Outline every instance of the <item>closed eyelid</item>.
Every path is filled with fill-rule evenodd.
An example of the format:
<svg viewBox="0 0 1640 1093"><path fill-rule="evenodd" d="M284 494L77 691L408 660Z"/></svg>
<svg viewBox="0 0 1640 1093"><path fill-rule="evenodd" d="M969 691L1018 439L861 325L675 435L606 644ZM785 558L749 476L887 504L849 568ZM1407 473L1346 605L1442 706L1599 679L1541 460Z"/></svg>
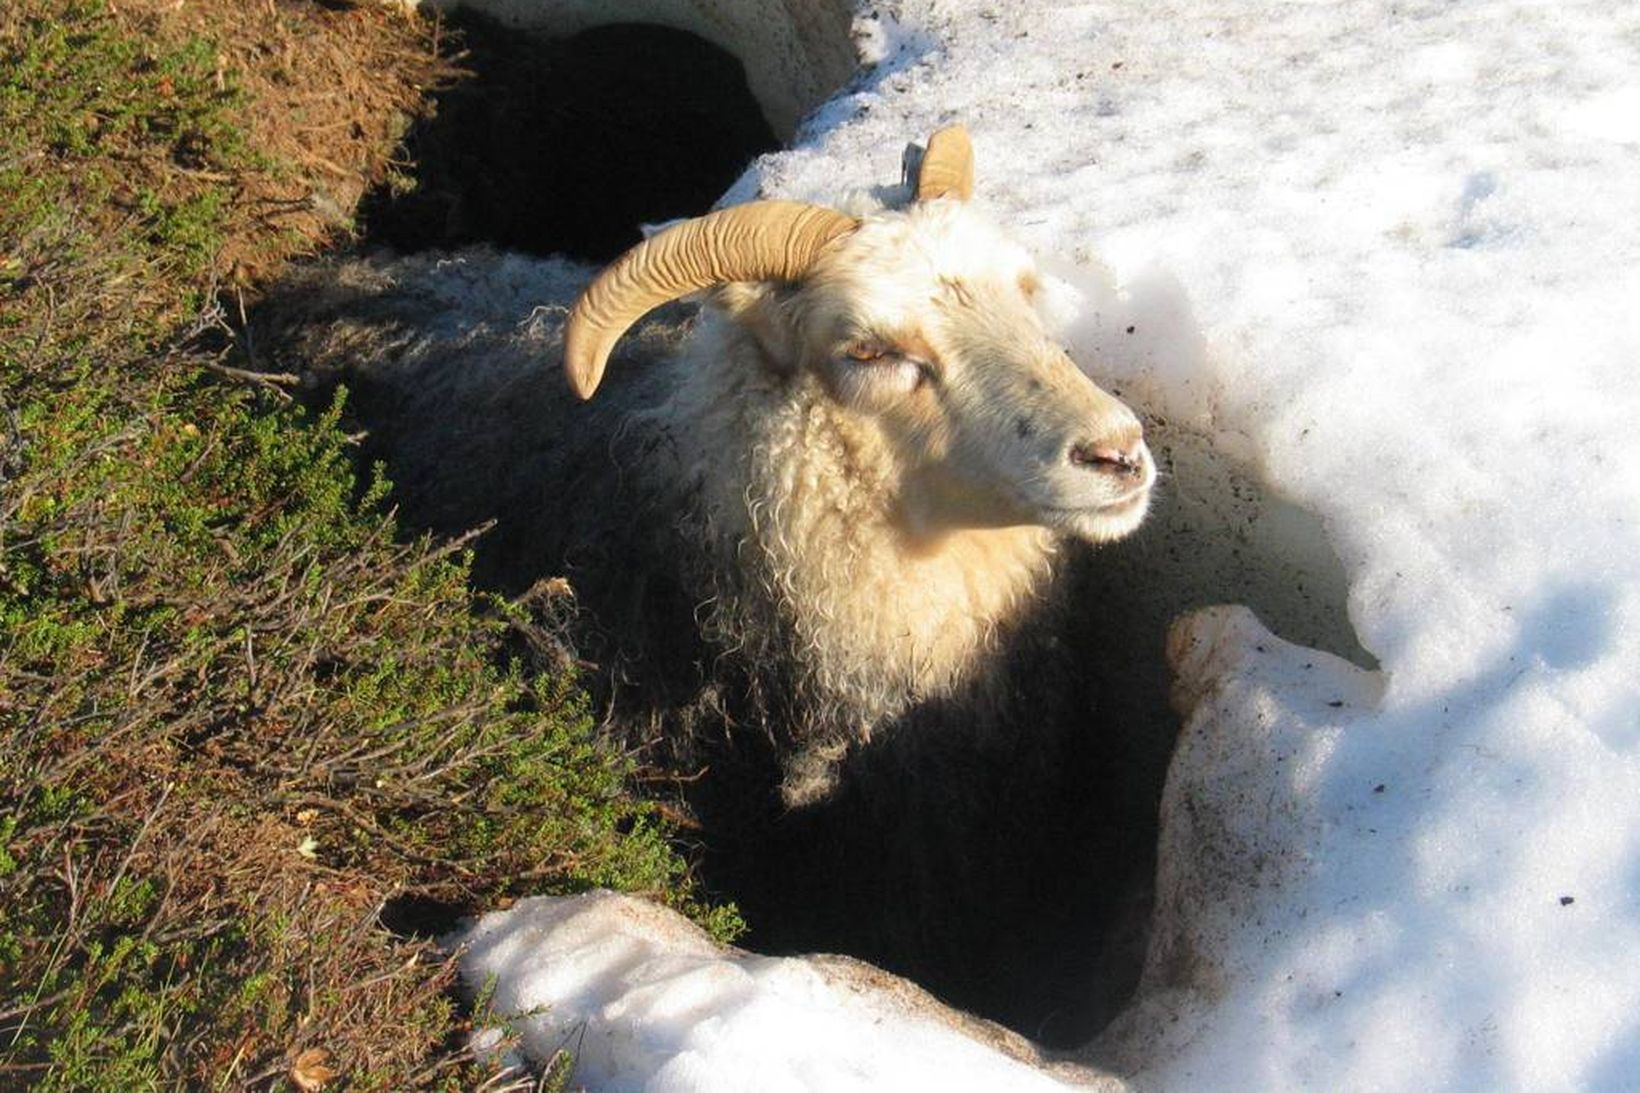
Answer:
<svg viewBox="0 0 1640 1093"><path fill-rule="evenodd" d="M865 361L894 356L898 356L899 352L893 344L879 339L858 339L845 346L844 353L853 360Z"/></svg>
<svg viewBox="0 0 1640 1093"><path fill-rule="evenodd" d="M913 331L889 335L862 333L845 342L842 352L845 357L860 363L909 361L936 375L943 371L939 357L919 332Z"/></svg>

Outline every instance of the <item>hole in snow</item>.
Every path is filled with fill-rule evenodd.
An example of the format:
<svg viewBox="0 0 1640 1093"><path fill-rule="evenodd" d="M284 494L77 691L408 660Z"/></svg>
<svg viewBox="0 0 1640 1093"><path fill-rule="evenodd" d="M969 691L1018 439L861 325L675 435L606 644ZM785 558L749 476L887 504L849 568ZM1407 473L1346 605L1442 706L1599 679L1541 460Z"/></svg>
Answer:
<svg viewBox="0 0 1640 1093"><path fill-rule="evenodd" d="M875 760L893 789L845 784L844 795L804 816L771 812L750 837L707 842L707 877L738 901L752 929L747 945L777 954L841 950L912 978L955 1005L1003 1023L1053 1049L1084 1045L1121 1010L1137 987L1148 939L1163 784L1178 727L1164 649L1170 623L1189 610L1220 603L1245 603L1279 636L1376 668L1348 622L1346 577L1318 516L1265 488L1218 439L1149 415L1146 435L1163 471L1150 518L1135 536L1113 545L1072 549L1073 618L1067 636L1092 705L1056 723L1020 725L1021 744L976 755L953 752L949 768L930 766L914 752L896 777L893 743ZM1134 356L1162 352L1178 375L1198 370L1201 335L1184 293L1171 279L1157 277L1118 298L1110 285L1082 284L1089 297L1088 315L1069 333L1076 358L1108 371L1097 379L1152 371ZM987 795L978 810L949 803L957 792ZM1161 343L1139 335L1164 330ZM1127 393L1142 412L1147 400Z"/></svg>
<svg viewBox="0 0 1640 1093"><path fill-rule="evenodd" d="M846 782L841 797L800 814L771 808L758 824L739 817L705 839L706 877L739 904L751 928L746 946L779 955L821 951L853 954L915 980L952 1004L1005 1024L1052 1049L1085 1044L1121 1010L1137 986L1148 938L1163 784L1179 722L1169 700L1171 682L1164 653L1168 625L1184 611L1218 602L1247 602L1282 636L1367 661L1344 617L1344 577L1315 516L1264 491L1201 438L1164 426L1151 432L1153 444L1172 474L1145 529L1120 545L1072 549L1073 618L1064 639L1076 654L1087 706L1058 721L1019 725L1019 738L975 753L956 743L944 758L887 742L852 761L876 765L868 777Z"/></svg>
<svg viewBox="0 0 1640 1093"><path fill-rule="evenodd" d="M600 25L560 39L512 27L464 10L450 17L465 46L460 64L473 75L436 95L433 114L415 125L405 138L406 155L415 163L413 188L382 188L368 197L359 211L367 240L405 252L483 242L537 254L563 253L589 261L608 261L641 239L638 225L698 214L710 207L759 154L778 148L777 135L747 85L745 70L733 54L686 30L643 24Z"/></svg>

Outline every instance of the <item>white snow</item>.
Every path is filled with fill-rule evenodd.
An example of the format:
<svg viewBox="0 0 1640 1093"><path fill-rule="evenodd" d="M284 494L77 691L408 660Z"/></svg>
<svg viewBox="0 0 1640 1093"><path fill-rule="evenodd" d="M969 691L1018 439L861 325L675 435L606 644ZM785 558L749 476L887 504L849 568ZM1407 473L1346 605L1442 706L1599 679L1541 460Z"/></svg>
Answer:
<svg viewBox="0 0 1640 1093"><path fill-rule="evenodd" d="M518 1043L509 1050L505 1028L497 1026L477 1035L474 1046L483 1053L520 1049L527 1059L551 1059L560 1048L574 1053L576 1083L604 1091L714 1090L723 1093L803 1093L810 1090L906 1090L925 1088L982 1093L1002 1089L1048 1093L1068 1087L1048 1074L1011 1058L999 1048L1030 1051L1016 1036L957 1018L923 991L846 958L797 959L755 956L720 946L682 917L638 900L600 891L573 898L536 898L480 920L465 938L462 978L497 1013L510 1014Z"/></svg>
<svg viewBox="0 0 1640 1093"><path fill-rule="evenodd" d="M795 150L761 161L736 192L837 200L842 179L862 187L895 179L903 143L961 119L975 137L979 201L1059 269L1085 300L1067 335L1074 355L1143 411L1166 420L1181 457L1175 488L1208 511L1221 502L1192 491L1187 467L1233 468L1320 517L1326 545L1270 529L1271 548L1301 559L1330 548L1342 565L1350 622L1377 672L1280 640L1243 609L1205 611L1176 628L1172 655L1188 717L1167 789L1157 916L1145 981L1131 1009L1084 1054L1142 1089L1640 1089L1640 6L1597 2L1213 2L966 5L906 0L872 5L855 32L881 62L800 126ZM886 1073L897 1064L925 1078L876 1088L947 1088L940 1064L972 1065L860 1016L847 1032L832 1002L756 1001L770 986L741 959L737 973L699 971L672 1027L641 999L650 987L619 964L523 1001L575 1010L610 1047L608 1088L775 1088L818 1028ZM506 983L576 965L578 947L559 941L493 965ZM698 1039L758 1046L684 1077ZM789 1078L800 1088L869 1087L841 1066Z"/></svg>

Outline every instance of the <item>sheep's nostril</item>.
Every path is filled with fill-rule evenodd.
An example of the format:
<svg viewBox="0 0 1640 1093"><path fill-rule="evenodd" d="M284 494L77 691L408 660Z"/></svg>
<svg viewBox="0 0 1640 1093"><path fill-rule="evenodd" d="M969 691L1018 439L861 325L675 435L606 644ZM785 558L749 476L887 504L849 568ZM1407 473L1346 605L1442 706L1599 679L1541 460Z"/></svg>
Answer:
<svg viewBox="0 0 1640 1093"><path fill-rule="evenodd" d="M1112 445L1091 442L1085 442L1071 446L1068 458L1073 465L1087 467L1097 471L1132 476L1142 472L1141 448L1138 444L1126 450Z"/></svg>

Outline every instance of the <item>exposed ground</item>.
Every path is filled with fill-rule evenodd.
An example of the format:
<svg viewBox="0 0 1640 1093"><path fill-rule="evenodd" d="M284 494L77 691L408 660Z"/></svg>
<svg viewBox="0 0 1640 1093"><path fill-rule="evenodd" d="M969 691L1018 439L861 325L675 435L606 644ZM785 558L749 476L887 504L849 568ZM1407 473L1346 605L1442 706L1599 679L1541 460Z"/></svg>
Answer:
<svg viewBox="0 0 1640 1093"><path fill-rule="evenodd" d="M471 597L462 549L402 536L381 503L386 484L355 461L342 410L306 411L276 377L256 377L256 349L241 336L241 306L289 261L346 239L361 195L394 177L394 148L435 89L460 79L456 48L437 25L382 8L287 0L181 5L172 0L9 0L0 16L0 909L0 1086L49 1089L218 1088L469 1088L487 1079L458 1049L463 1018L447 991L452 972L429 942L383 928L382 907L497 906L518 895L604 884L661 896L729 932L733 915L701 909L656 817L626 792L627 762L592 745L579 691L533 635L529 605Z"/></svg>

